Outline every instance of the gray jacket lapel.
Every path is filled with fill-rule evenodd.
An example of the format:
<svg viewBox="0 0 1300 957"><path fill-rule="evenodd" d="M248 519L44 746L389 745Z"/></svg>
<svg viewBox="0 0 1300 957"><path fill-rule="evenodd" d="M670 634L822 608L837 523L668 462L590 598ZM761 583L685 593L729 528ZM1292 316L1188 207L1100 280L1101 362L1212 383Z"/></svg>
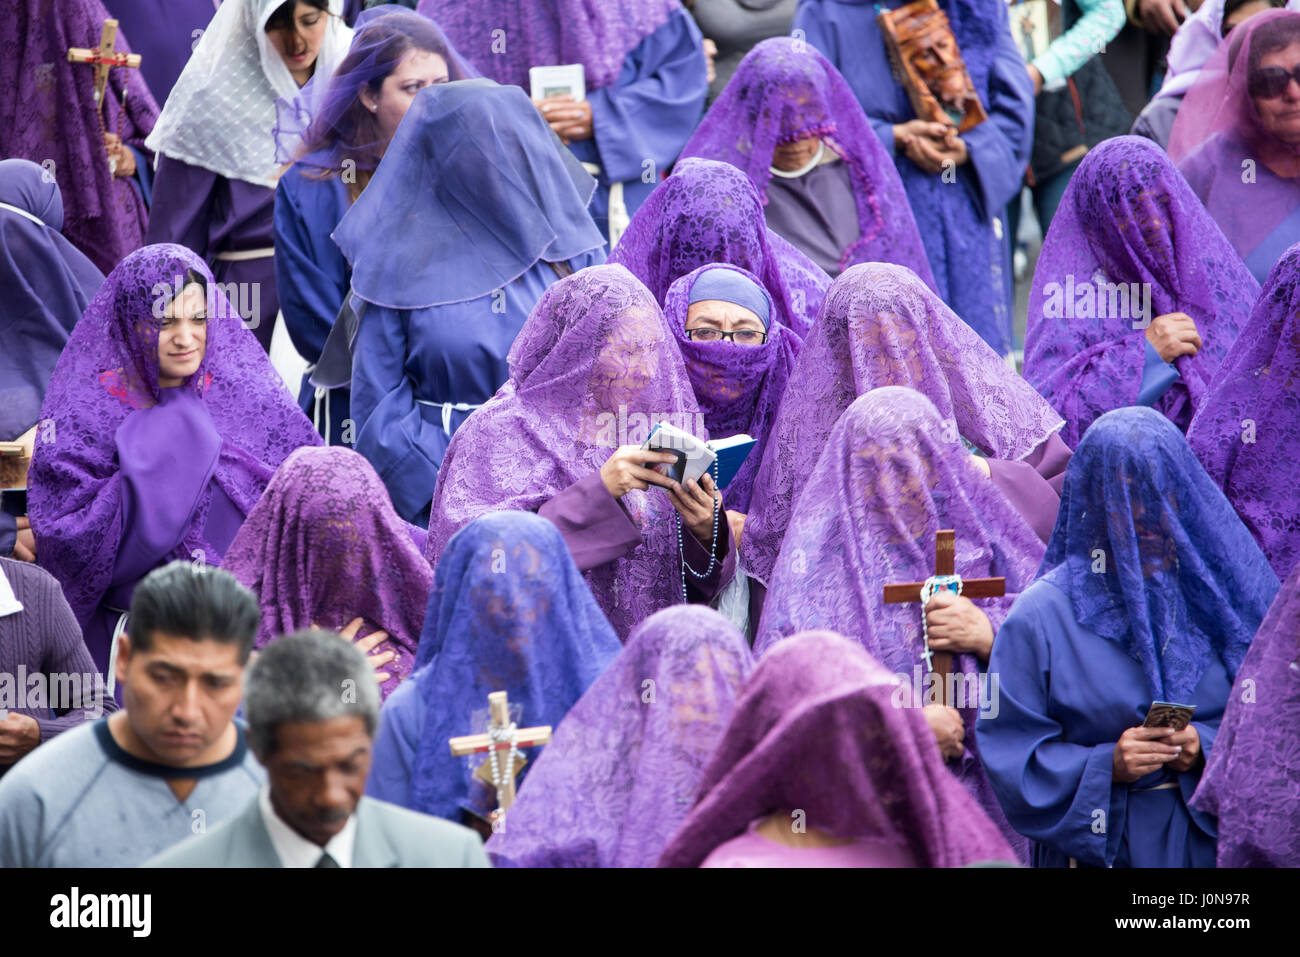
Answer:
<svg viewBox="0 0 1300 957"><path fill-rule="evenodd" d="M387 829L382 826L383 819L366 797L362 797L355 812L356 820L356 832L353 856L353 866L359 868L383 868L400 866L400 858L398 852L389 839Z"/></svg>

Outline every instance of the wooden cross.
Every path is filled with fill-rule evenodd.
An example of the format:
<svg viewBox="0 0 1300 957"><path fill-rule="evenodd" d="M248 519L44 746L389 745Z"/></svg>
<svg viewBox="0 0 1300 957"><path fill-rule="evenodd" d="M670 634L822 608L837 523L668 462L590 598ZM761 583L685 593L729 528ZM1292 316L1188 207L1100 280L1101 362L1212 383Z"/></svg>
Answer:
<svg viewBox="0 0 1300 957"><path fill-rule="evenodd" d="M492 751L510 753L511 745L510 740L495 740L490 731L504 729L510 725L507 691L499 691L488 694L490 713L489 733L450 738L451 755L458 757L479 753L488 753L490 763ZM535 747L549 743L552 730L550 726L516 729L514 740L517 747ZM498 816L508 810L515 800L515 769L505 775L506 768L503 760L501 768L504 778L497 790Z"/></svg>
<svg viewBox="0 0 1300 957"><path fill-rule="evenodd" d="M94 95L96 105L101 108L110 70L115 67L140 68L141 55L115 51L115 43L119 22L111 18L104 22L99 49L73 48L68 50L68 62L92 64L95 68Z"/></svg>
<svg viewBox="0 0 1300 957"><path fill-rule="evenodd" d="M935 552L935 577L955 576L955 530L941 530L936 533ZM1001 577L986 578L961 578L961 596L972 599L1005 596L1005 579ZM885 604L918 602L922 600L926 582L885 584L883 598ZM947 687L946 676L952 673L952 652L931 652L927 641L923 656L926 662L927 670L940 676L940 687ZM956 592L956 582L940 586Z"/></svg>

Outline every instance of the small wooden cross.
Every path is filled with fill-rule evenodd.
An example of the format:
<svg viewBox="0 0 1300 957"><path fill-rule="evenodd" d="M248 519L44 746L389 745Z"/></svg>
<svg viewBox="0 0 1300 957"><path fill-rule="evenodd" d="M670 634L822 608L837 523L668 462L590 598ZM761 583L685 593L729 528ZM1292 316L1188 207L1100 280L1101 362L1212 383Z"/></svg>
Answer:
<svg viewBox="0 0 1300 957"><path fill-rule="evenodd" d="M461 757L478 753L489 753L489 762L493 751L510 753L511 747L510 741L495 741L490 733L454 737L449 740L452 756ZM488 694L490 713L490 730L506 728L510 723L508 698L505 690ZM552 729L549 725L530 728L517 729L515 733L515 745L520 748L541 746L550 742ZM497 791L498 814L503 813L514 803L516 788L513 772L506 775Z"/></svg>
<svg viewBox="0 0 1300 957"><path fill-rule="evenodd" d="M141 55L115 51L115 43L119 22L115 19L110 18L104 22L99 49L74 48L68 49L68 58L69 62L92 64L95 68L94 95L96 106L102 108L104 95L111 67L140 68Z"/></svg>
<svg viewBox="0 0 1300 957"><path fill-rule="evenodd" d="M935 552L935 577L955 576L955 530L941 530L936 533ZM972 599L1005 596L1005 579L1001 577L986 578L961 578L961 596ZM888 584L884 585L883 600L886 604L917 602L921 600L925 582ZM927 643L923 653L927 669L943 679L952 672L952 652L932 652ZM954 584L947 586L950 591L957 592ZM941 687L946 687L946 680L941 680Z"/></svg>

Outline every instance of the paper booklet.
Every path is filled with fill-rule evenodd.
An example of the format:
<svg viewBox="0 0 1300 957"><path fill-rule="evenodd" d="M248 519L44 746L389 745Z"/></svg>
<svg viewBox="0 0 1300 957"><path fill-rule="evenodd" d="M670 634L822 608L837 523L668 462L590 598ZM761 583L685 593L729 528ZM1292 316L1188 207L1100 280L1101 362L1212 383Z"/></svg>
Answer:
<svg viewBox="0 0 1300 957"><path fill-rule="evenodd" d="M559 65L531 67L529 71L531 98L537 100L553 96L569 95L575 100L586 100L585 73L583 63Z"/></svg>
<svg viewBox="0 0 1300 957"><path fill-rule="evenodd" d="M692 479L697 480L707 471L711 473L719 490L725 489L737 473L756 443L750 436L743 434L709 442L705 442L688 433L665 422L659 422L642 445L643 449L676 453L679 459L673 464L655 464L653 468L681 483Z"/></svg>

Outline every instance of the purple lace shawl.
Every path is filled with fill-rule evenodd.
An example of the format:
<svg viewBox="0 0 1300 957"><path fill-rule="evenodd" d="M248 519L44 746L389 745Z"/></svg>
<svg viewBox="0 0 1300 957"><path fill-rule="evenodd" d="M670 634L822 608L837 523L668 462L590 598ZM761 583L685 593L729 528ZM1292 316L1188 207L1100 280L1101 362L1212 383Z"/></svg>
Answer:
<svg viewBox="0 0 1300 957"><path fill-rule="evenodd" d="M861 231L858 241L844 250L839 263L841 271L854 263L870 261L891 262L909 267L935 289L935 281L896 166L880 142L851 88L832 64L807 42L780 36L760 42L744 58L725 89L712 106L680 154L724 161L745 171L766 203L774 151L779 144L809 137L820 137L850 168Z"/></svg>
<svg viewBox="0 0 1300 957"><path fill-rule="evenodd" d="M1061 419L1045 401L908 269L890 264L859 264L845 271L831 286L818 322L806 340L790 380L798 385L782 404L755 481L753 504L744 531L742 554L745 570L766 584L805 481L837 419L856 397L884 385L908 386L927 395L944 420L954 420L959 434L992 458L1021 460L1061 427Z"/></svg>
<svg viewBox="0 0 1300 957"><path fill-rule="evenodd" d="M321 439L296 404L263 350L214 281L208 266L193 252L179 245L149 245L128 255L105 280L72 333L52 375L42 410L30 475L29 511L43 566L57 578L83 629L110 584L122 532L123 489L115 441L116 430L129 415L159 403L157 344L160 322L154 315L164 290L174 290L189 269L206 277L209 291L206 353L199 370L179 387L199 395L223 441L213 479L243 514L250 512L284 457L302 445L321 445ZM195 507L191 523L168 558L189 558L200 551L214 565L220 553L202 537L212 497L210 485Z"/></svg>
<svg viewBox="0 0 1300 957"><path fill-rule="evenodd" d="M715 611L699 606L679 606L658 612L636 629L623 650L569 712L537 762L509 815L505 832L491 837L486 848L496 866L541 867L651 867L694 801L704 765L722 735L753 662L745 637Z"/></svg>
<svg viewBox="0 0 1300 957"><path fill-rule="evenodd" d="M315 625L338 632L357 616L365 620L363 635L381 629L389 635L373 652L393 651L397 657L382 669L390 675L380 688L385 698L412 671L434 573L412 540L411 527L397 516L383 484L368 461L348 448L336 447L299 448L284 460L226 552L221 565L258 596L262 616L255 647L261 648L282 635Z"/></svg>
<svg viewBox="0 0 1300 957"><path fill-rule="evenodd" d="M1096 292L1098 282L1148 285L1150 290L1150 318L1179 311L1192 317L1204 343L1195 357L1179 357L1174 363L1181 377L1156 403L1156 408L1185 430L1248 316L1260 286L1163 150L1149 140L1132 135L1109 139L1090 151L1074 174L1049 229L1035 271L1028 307L1024 375L1067 420L1061 437L1072 447L1095 419L1107 410L1136 404L1145 360L1145 335L1132 324L1141 317L1130 301L1127 316L1122 298ZM1117 313L1109 318L1092 318L1102 312Z"/></svg>
<svg viewBox="0 0 1300 957"><path fill-rule="evenodd" d="M485 512L503 509L534 511L558 493L598 470L619 445L642 443L655 423L665 419L703 438L708 438L676 341L651 293L621 266L601 265L584 269L550 286L526 321L508 355L510 380L457 430L446 452L433 498L426 555L434 565L453 533ZM632 490L620 500L645 540L628 555L583 573L595 596L621 639L653 612L682 601L676 513L661 489Z"/></svg>
<svg viewBox="0 0 1300 957"><path fill-rule="evenodd" d="M758 663L736 705L733 716L704 771L697 803L660 856L660 867L696 867L718 846L743 833L750 823L775 812L803 811L805 826L845 840L870 838L892 840L907 848L919 867L957 867L987 860L1017 860L998 829L944 766L931 729L919 709L895 707L893 676L857 645L829 631L808 631L780 642Z"/></svg>
<svg viewBox="0 0 1300 957"><path fill-rule="evenodd" d="M0 22L0 91L0 157L26 158L47 168L56 179L62 193L65 211L64 235L105 273L143 242L148 210L136 187L126 178L115 178L111 173L93 98L94 68L67 61L69 47L98 48L102 25L109 15L100 0L11 0ZM109 75L103 130L117 134L124 91L127 111L121 122L122 140L140 151L160 112L138 69L114 68ZM126 36L118 31L116 50L131 52Z"/></svg>
<svg viewBox="0 0 1300 957"><path fill-rule="evenodd" d="M831 280L827 274L802 252L767 228L760 194L748 177L729 163L692 158L677 162L673 174L660 184L637 210L608 261L624 266L646 285L662 305L672 283L702 265L719 262L738 266L756 275L774 299L777 320L803 337L812 323Z"/></svg>
<svg viewBox="0 0 1300 957"><path fill-rule="evenodd" d="M1300 510L1289 467L1300 461L1300 245L1292 246L1271 271L1250 318L1224 362L1212 388L1188 430L1188 443L1255 537L1280 579L1300 563Z"/></svg>
<svg viewBox="0 0 1300 957"><path fill-rule="evenodd" d="M1217 866L1221 867L1300 867L1300 818L1293 812L1300 800L1300 567L1296 568L1282 587L1246 653L1197 790L1191 802L1194 808L1217 816L1218 830Z"/></svg>
<svg viewBox="0 0 1300 957"><path fill-rule="evenodd" d="M1232 678L1279 587L1277 577L1224 496L1197 461L1180 432L1160 414L1142 406L1108 412L1084 435L1066 470L1058 518L1039 573L1068 596L1078 625L1118 644L1141 666L1153 700L1186 701L1200 683L1208 661L1216 656ZM1105 571L1098 572L1099 552L1105 556Z"/></svg>
<svg viewBox="0 0 1300 957"><path fill-rule="evenodd" d="M441 25L461 52L486 76L504 84L514 84L529 90L529 68L533 66L582 63L588 91L603 88L615 82L629 53L682 7L678 0L460 0L420 0L417 11Z"/></svg>
<svg viewBox="0 0 1300 957"><path fill-rule="evenodd" d="M756 282L760 281L753 274L734 266L702 266L672 284L665 300L665 316L681 351L709 435L716 439L745 433L758 441L724 492L726 508L747 513L757 471L797 354L797 340L790 329L771 323L767 342L761 347L739 346L731 342L699 343L691 341L685 333L690 291L697 277L707 270L721 268L739 272Z"/></svg>

